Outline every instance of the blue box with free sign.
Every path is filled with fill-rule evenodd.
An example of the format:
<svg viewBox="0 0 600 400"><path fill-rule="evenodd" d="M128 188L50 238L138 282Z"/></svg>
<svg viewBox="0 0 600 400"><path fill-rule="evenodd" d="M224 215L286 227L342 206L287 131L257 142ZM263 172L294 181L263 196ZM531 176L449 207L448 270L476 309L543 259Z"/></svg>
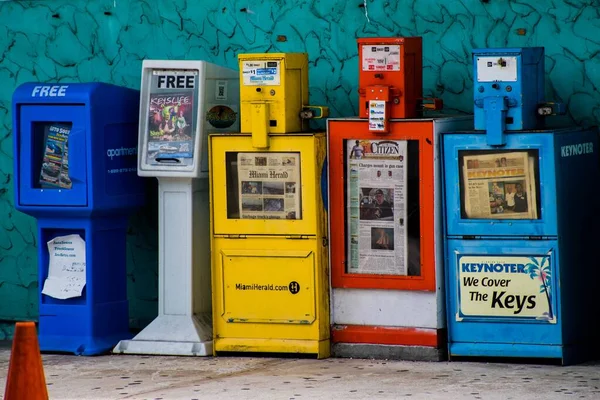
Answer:
<svg viewBox="0 0 600 400"><path fill-rule="evenodd" d="M99 354L110 350L118 341L129 337L128 304L126 290L126 235L129 215L145 203L145 183L137 174L137 144L139 109L139 91L102 83L65 83L55 84L27 83L18 87L13 94L13 121L15 208L38 219L39 306L39 342L42 351L56 351L87 355Z"/></svg>

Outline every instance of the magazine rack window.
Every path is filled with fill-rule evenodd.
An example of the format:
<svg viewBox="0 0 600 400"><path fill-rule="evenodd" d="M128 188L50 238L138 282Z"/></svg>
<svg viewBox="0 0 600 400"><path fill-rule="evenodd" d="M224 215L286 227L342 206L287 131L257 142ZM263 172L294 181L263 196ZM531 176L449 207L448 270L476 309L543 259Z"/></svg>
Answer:
<svg viewBox="0 0 600 400"><path fill-rule="evenodd" d="M421 276L420 244L419 179L419 142L415 140L388 141L390 148L400 148L399 154L370 157L369 151L371 147L365 140L346 139L344 149L346 164L344 174L345 195L346 247L347 260L345 270L346 274L376 275Z"/></svg>
<svg viewBox="0 0 600 400"><path fill-rule="evenodd" d="M541 236L554 235L557 231L556 224L557 212L556 195L557 185L553 170L555 166L553 137L536 132L525 134L506 134L506 145L500 148L488 145L484 132L473 131L445 133L443 148L445 168L444 176L446 212L445 230L448 234L476 238L483 235L504 236L508 235L531 236ZM509 204L506 195L496 203L489 200L490 184L494 193L494 182L498 183L502 180L470 179L472 197L467 201L468 187L465 183L465 172L471 170L471 176L479 170L486 170L480 166L493 165L491 171L497 171L500 176L511 169L510 164L517 170L516 161L520 157L527 160L527 168L523 167L527 172L528 178L523 173L519 176L505 178L514 185L509 189L517 191L516 183L520 182L531 188L521 188L527 195L527 212L515 213L511 200L512 213L504 207ZM497 159L502 166L502 158L506 158L507 167L495 167ZM491 202L496 207L502 206L502 212L492 213ZM480 210L476 210L471 202L474 198L480 204ZM499 193L506 193L508 188L498 187L495 190ZM481 187L481 194L477 195L476 185L473 189L474 182ZM480 161L479 168L475 168L475 161Z"/></svg>
<svg viewBox="0 0 600 400"><path fill-rule="evenodd" d="M500 219L504 220L519 219L535 220L543 218L540 200L539 169L539 150L461 150L458 157L460 176L460 203L461 219Z"/></svg>
<svg viewBox="0 0 600 400"><path fill-rule="evenodd" d="M89 205L88 190L88 164L94 161L88 153L88 146L95 145L86 141L86 126L88 119L84 105L62 105L46 108L28 104L20 107L20 119L17 123L20 131L19 144L19 151L26 152L31 158L19 157L19 202L25 205L34 206L71 206L84 207ZM99 169L93 173L99 174L104 172ZM65 148L68 153L65 158Z"/></svg>
<svg viewBox="0 0 600 400"><path fill-rule="evenodd" d="M302 189L300 172L301 156L299 152L226 152L227 205L227 219L275 219L298 220L302 219Z"/></svg>

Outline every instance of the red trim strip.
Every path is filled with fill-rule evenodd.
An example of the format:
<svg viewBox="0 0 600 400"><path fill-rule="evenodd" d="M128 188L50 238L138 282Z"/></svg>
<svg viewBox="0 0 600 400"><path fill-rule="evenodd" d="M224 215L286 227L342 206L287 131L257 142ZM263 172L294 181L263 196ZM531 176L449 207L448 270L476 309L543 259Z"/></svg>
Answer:
<svg viewBox="0 0 600 400"><path fill-rule="evenodd" d="M420 346L439 348L441 344L445 342L445 337L442 330L422 328L405 328L370 326L338 325L332 327L332 343L359 343L389 345L397 345Z"/></svg>

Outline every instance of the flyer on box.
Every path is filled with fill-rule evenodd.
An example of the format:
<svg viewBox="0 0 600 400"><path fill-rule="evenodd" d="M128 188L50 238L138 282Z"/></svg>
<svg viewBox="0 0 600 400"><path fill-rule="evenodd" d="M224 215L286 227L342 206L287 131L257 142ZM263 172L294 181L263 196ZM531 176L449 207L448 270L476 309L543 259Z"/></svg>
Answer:
<svg viewBox="0 0 600 400"><path fill-rule="evenodd" d="M464 199L465 212L468 218L513 219L537 219L537 199L533 157L529 156L526 151L510 152L464 156L463 175L464 189L462 195Z"/></svg>
<svg viewBox="0 0 600 400"><path fill-rule="evenodd" d="M245 219L301 219L301 206L300 157L299 153L238 153L237 158L239 187L240 193L239 199L240 218Z"/></svg>
<svg viewBox="0 0 600 400"><path fill-rule="evenodd" d="M347 273L394 275L407 275L407 223L406 194L407 170L407 141L373 140L347 140L347 201L348 229L349 237Z"/></svg>
<svg viewBox="0 0 600 400"><path fill-rule="evenodd" d="M58 188L71 189L72 182L69 176L68 149L68 138L72 127L68 124L53 123L45 126L44 131L44 150L42 164L40 174L39 183L42 188Z"/></svg>
<svg viewBox="0 0 600 400"><path fill-rule="evenodd" d="M59 299L66 299L81 296L84 287L86 283L86 256L85 241L77 234L57 237L47 242L49 254L49 266L47 279L45 280L42 293L48 296Z"/></svg>

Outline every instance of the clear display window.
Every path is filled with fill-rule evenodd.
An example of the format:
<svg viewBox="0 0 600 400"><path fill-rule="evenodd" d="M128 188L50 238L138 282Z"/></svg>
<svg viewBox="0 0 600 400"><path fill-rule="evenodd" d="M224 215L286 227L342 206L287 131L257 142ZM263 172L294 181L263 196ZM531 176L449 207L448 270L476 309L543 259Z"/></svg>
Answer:
<svg viewBox="0 0 600 400"><path fill-rule="evenodd" d="M299 152L270 152L266 153L254 152L226 152L227 219L287 219L298 220L302 219L302 188L300 172L301 157Z"/></svg>
<svg viewBox="0 0 600 400"><path fill-rule="evenodd" d="M459 151L459 163L461 214L462 219L522 219L536 220L541 218L540 192L539 181L539 150L471 151Z"/></svg>
<svg viewBox="0 0 600 400"><path fill-rule="evenodd" d="M68 140L72 127L72 123L62 122L37 122L33 124L34 154L39 163L37 170L39 174L33 176L33 183L32 187L40 189L72 189L72 183L69 173L69 155Z"/></svg>
<svg viewBox="0 0 600 400"><path fill-rule="evenodd" d="M402 141L394 140L365 140L349 139L345 141L344 157L345 163L346 243L347 254L346 273L359 274L414 276L421 276L420 239L419 175L419 144L417 140Z"/></svg>
<svg viewBox="0 0 600 400"><path fill-rule="evenodd" d="M194 70L154 70L150 79L150 92L147 101L147 118L143 126L145 130L147 147L145 156L148 163L153 165L170 164L187 166L193 164L194 156L194 135L198 121L197 108L199 99L198 94L198 72Z"/></svg>

